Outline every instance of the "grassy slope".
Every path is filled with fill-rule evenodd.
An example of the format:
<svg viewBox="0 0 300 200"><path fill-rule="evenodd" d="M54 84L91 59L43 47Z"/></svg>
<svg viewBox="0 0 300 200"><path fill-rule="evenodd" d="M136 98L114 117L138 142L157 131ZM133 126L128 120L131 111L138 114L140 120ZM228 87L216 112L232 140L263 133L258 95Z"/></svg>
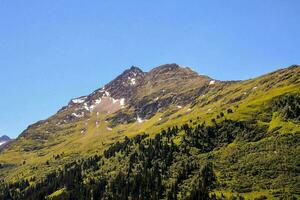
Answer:
<svg viewBox="0 0 300 200"><path fill-rule="evenodd" d="M194 106L190 105L180 109L175 105L171 105L167 112L162 113L158 113L152 118L140 124L136 123L120 125L116 127L111 131L106 128L105 116L98 119L94 112L89 121L83 120L77 122L71 127L65 126L51 134L48 134L45 140L38 140L21 138L14 143L11 148L0 154L0 163L4 163L9 166L0 170L0 175L7 181L12 181L17 180L21 177L30 178L34 176L38 179L48 172L56 169L63 164L70 161L96 153L100 153L110 144L120 139L125 135L129 136L133 136L139 133L146 132L153 135L162 129L177 124L183 124L191 120L204 121L208 124L211 123L211 119L216 117L220 112L224 112L225 118L236 120L248 120L259 117L259 123L269 125L269 131L274 130L278 126L282 127L275 134L296 134L300 132L300 125L292 122L285 122L275 113L272 117L271 121L267 122L259 115L264 108L265 104L273 98L286 93L300 93L300 84L298 80L300 72L299 67L284 70L254 79L240 82L226 83L221 82L211 86L210 90L204 95L197 99L198 103ZM236 179L228 179L224 178L224 173L230 173L235 171L234 167L228 170L223 167L229 165L228 158L243 148L247 149L250 145L258 147L267 142L261 140L261 143L255 144L232 144L217 151L213 152L216 161L216 170L221 182L226 182L230 187L238 184ZM261 188L256 188L260 190L247 195L251 197L263 194L268 196L270 190L261 190ZM242 163L248 162L256 164L252 157L244 155L240 157ZM42 148L35 151L24 151L24 146L37 146ZM47 125L38 130L42 135L54 125ZM52 157L62 153L62 159L56 160ZM229 108L235 111L231 115L225 111ZM84 134L80 133L80 128L88 128ZM95 125L96 121L100 121L100 127L96 129ZM223 189L223 193L231 193L230 190ZM235 102L230 100L237 98L237 96L239 100ZM48 161L51 163L49 166L45 163ZM271 158L265 162L272 162ZM223 120L223 118L216 120L219 121Z"/></svg>

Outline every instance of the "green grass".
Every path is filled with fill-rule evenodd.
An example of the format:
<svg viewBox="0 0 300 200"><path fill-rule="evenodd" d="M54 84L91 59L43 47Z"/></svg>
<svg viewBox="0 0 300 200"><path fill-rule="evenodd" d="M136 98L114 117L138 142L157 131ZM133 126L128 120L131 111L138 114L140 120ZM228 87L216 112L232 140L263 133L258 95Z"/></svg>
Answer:
<svg viewBox="0 0 300 200"><path fill-rule="evenodd" d="M66 190L67 189L63 188L61 189L57 191L56 191L47 197L46 196L46 200L63 200L67 198Z"/></svg>

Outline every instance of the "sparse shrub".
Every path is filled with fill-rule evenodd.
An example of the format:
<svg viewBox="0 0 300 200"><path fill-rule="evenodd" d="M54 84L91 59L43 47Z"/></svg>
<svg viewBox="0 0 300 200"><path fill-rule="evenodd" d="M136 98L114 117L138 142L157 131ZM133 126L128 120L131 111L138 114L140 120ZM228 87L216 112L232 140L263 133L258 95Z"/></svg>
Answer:
<svg viewBox="0 0 300 200"><path fill-rule="evenodd" d="M220 112L220 117L224 117L224 113L222 112Z"/></svg>
<svg viewBox="0 0 300 200"><path fill-rule="evenodd" d="M253 200L266 200L267 198L267 196L263 195L258 197L257 197Z"/></svg>
<svg viewBox="0 0 300 200"><path fill-rule="evenodd" d="M229 114L234 112L233 111L232 109L227 109L227 113Z"/></svg>

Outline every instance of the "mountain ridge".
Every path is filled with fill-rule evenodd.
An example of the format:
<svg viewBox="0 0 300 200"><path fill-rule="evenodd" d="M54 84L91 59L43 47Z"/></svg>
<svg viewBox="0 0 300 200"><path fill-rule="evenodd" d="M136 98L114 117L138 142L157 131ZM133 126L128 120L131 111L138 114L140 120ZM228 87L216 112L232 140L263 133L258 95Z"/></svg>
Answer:
<svg viewBox="0 0 300 200"><path fill-rule="evenodd" d="M92 100L104 94L107 95L107 91L104 89L108 85L110 89L114 83L114 81L118 81L120 84L120 78L125 76L128 78L127 73L136 73L143 77L148 74L156 74L155 72L161 73L161 72L165 73L172 70L177 69L186 70L192 74L197 77L206 77L209 81L216 81L208 76L198 75L198 73L192 70L188 67L181 67L174 63L172 64L165 64L154 68L148 72L143 72L139 67L133 66L125 70L118 76L113 80L107 84L88 95L78 97L71 100L70 101L67 106L62 107L57 113L63 111L71 106L78 105L72 101L87 98L88 101ZM259 76L257 77L259 78L281 72L282 71L295 69L299 68L299 65L292 65L286 68L276 70L272 72ZM232 84L241 82L246 81L250 81L253 79L245 79L247 80L229 81L218 81L219 83L228 84ZM122 119L120 120L113 117L108 119L113 121L117 123L132 122L131 120L126 120ZM29 128L38 124L45 122L46 119L32 124L27 128ZM84 106L83 110L89 111L89 108L86 106L91 106L93 103L89 103L89 104ZM67 120L75 120L76 116L69 115ZM134 115L129 115L124 118L133 117L133 118L139 115L139 113L135 113ZM170 99L167 99L163 105L172 103ZM117 98L122 96L122 95L112 93ZM142 101L140 102L133 102L136 104L146 104ZM138 110L142 109L139 105L138 107ZM77 116L80 116L83 113L79 113ZM119 87L112 89L115 91ZM122 90L128 92L123 87ZM147 117L146 114L141 117ZM132 85L127 83L127 86ZM23 132L19 135L23 135L24 130ZM48 118L49 120L53 115ZM205 90L202 87L201 90ZM208 83L209 86L211 82ZM121 115L124 116L122 112ZM152 116L152 114L149 115Z"/></svg>
<svg viewBox="0 0 300 200"><path fill-rule="evenodd" d="M173 80L180 77L184 81L188 78L199 79L203 79L207 82L212 79L206 76L200 75L196 72L187 67L183 68L176 64L165 64L154 68L148 72L143 72L139 67L133 66L128 69L124 70L121 74L111 81L102 87L87 95L81 96L70 100L67 106L62 107L58 112L67 111L65 109L74 108L76 112L70 113L61 123L74 120L79 117L83 117L85 114L91 112L97 104L101 101L101 97L106 97L111 98L110 101L113 102L117 101L121 104L125 104L126 98L131 107L130 102L137 99L139 94L137 94L136 87L143 87L148 87L149 83L151 88L158 84L157 79L154 75L164 76L158 79L161 80L168 80L164 75L170 76ZM166 98L164 103L156 108L152 111L149 111L149 107L150 105L151 108L152 104L148 105L148 107L144 108L138 106L132 109L139 110L143 111L139 113L137 112L125 118L131 117L135 117L139 115L144 118L150 117L160 108L167 104L171 104L174 99ZM124 119L119 120L119 119L112 118L111 120L116 121L119 123L130 122L130 120ZM141 98L139 102L134 101L133 103L138 105L145 104L145 100ZM148 93L147 97L156 94L152 91L144 91L144 93ZM29 126L30 128L36 124L42 123L46 120L42 120ZM168 89L164 89L156 92L171 92L166 90ZM115 112L121 108L113 108L112 111ZM169 88L173 90L177 88ZM148 114L142 112L150 112ZM142 94L144 96L146 94ZM144 89L148 90L147 88Z"/></svg>

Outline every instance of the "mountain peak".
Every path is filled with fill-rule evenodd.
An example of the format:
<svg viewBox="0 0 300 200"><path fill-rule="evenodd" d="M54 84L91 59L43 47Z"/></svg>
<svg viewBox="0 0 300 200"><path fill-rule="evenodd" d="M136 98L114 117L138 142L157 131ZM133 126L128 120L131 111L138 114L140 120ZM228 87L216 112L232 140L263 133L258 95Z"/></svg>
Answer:
<svg viewBox="0 0 300 200"><path fill-rule="evenodd" d="M4 135L0 137L0 141L4 140L8 141L6 140L10 140L10 137L6 135Z"/></svg>
<svg viewBox="0 0 300 200"><path fill-rule="evenodd" d="M134 89L135 91L136 86L140 84L142 80L146 73L144 72L139 68L135 66L132 66L132 67L126 70L112 81L106 85L105 86L105 90L111 93L111 95L115 98L129 98L130 96Z"/></svg>
<svg viewBox="0 0 300 200"><path fill-rule="evenodd" d="M192 70L188 67L183 67L175 63L171 63L173 64L165 64L157 67L153 69L149 72L149 75L153 81L161 79L166 80L170 78L171 79L177 78L180 79L192 79L201 77L198 73Z"/></svg>
<svg viewBox="0 0 300 200"><path fill-rule="evenodd" d="M135 77L141 75L143 76L145 74L139 67L135 66L131 66L129 69L127 69L120 75L115 79L113 80L115 80L122 77L126 76L130 76Z"/></svg>
<svg viewBox="0 0 300 200"><path fill-rule="evenodd" d="M68 108L72 108L72 114L68 116L66 121L70 121L74 118L80 118L93 111L105 111L109 113L113 113L125 107L134 108L135 112L145 118L148 118L155 114L159 109L163 109L167 107L167 105L178 103L185 105L193 100L197 95L197 89L209 84L210 77L202 76L196 72L187 67L183 67L175 63L170 64L165 64L157 67L148 72L143 72L138 66L132 66L124 71L112 81L87 96L83 96L75 99L72 99L67 107L63 107L60 111L62 111ZM153 99L160 99L160 102L169 102L167 103L158 103ZM168 97L168 94L173 94L172 98ZM179 85L182 89L179 91L177 90ZM153 101L156 105L152 105ZM183 91L187 91L184 94ZM151 106L151 112L149 109Z"/></svg>
<svg viewBox="0 0 300 200"><path fill-rule="evenodd" d="M179 68L181 67L177 64L175 63L172 63L168 64L164 64L159 66L153 69L155 69L167 71L169 71L174 70Z"/></svg>
<svg viewBox="0 0 300 200"><path fill-rule="evenodd" d="M2 146L12 140L8 137L9 136L4 135L0 137L0 146Z"/></svg>
<svg viewBox="0 0 300 200"><path fill-rule="evenodd" d="M131 71L144 72L137 66L133 66L135 65L131 66L129 70Z"/></svg>

